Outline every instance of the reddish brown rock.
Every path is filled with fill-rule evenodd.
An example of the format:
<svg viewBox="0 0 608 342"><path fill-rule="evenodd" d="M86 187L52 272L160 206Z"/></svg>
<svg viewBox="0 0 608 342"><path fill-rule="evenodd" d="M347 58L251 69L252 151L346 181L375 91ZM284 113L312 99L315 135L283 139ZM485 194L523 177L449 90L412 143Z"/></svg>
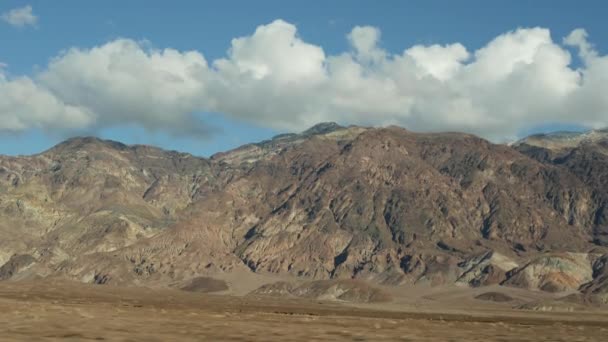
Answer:
<svg viewBox="0 0 608 342"><path fill-rule="evenodd" d="M452 283L480 286L499 283L555 291L575 288L594 279L590 272L593 256L605 250L607 190L608 186L606 144L599 138L581 145L546 143L540 138L510 146L494 144L472 135L453 133L420 134L397 127L381 128L343 127L325 123L303 133L278 136L272 140L246 146L205 159L146 146L132 146L91 138L72 139L36 156L0 158L0 266L10 261L11 255L31 255L34 261L27 266L28 275L69 277L92 283L104 278L104 283L168 285L225 272L253 272L295 276L318 280L352 278L384 284L426 284L430 286ZM577 253L590 260L556 272L551 263L529 262L549 251L556 254ZM543 282L533 281L534 274L542 274Z"/></svg>

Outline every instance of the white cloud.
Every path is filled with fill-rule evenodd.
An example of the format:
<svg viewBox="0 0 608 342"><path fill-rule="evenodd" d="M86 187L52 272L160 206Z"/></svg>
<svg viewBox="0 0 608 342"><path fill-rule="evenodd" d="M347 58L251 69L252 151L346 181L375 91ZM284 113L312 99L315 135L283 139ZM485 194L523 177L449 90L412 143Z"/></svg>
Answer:
<svg viewBox="0 0 608 342"><path fill-rule="evenodd" d="M38 18L37 16L33 14L32 7L29 5L20 8L16 8L2 14L0 18L11 25L17 27L34 26L37 24Z"/></svg>
<svg viewBox="0 0 608 342"><path fill-rule="evenodd" d="M429 75L435 78L442 81L452 78L455 73L462 67L462 63L466 61L469 57L469 53L463 45L458 43L450 45L442 46L438 45L426 46L417 45L410 48L405 51L408 56L412 57L421 72L420 76Z"/></svg>
<svg viewBox="0 0 608 342"><path fill-rule="evenodd" d="M572 31L568 36L563 39L564 44L568 46L572 46L578 48L580 57L587 61L590 59L597 57L597 53L587 39L589 34L583 28L579 28Z"/></svg>
<svg viewBox="0 0 608 342"><path fill-rule="evenodd" d="M96 117L95 125L108 126L130 123L138 124L152 130L167 130L173 133L201 133L205 130L204 126L192 118L192 112L204 108L205 86L207 63L204 57L198 52L180 52L172 49L158 50L143 48L146 44L124 39L119 39L104 45L87 50L74 48L67 51L52 60L45 71L38 75L38 82L67 104L88 108Z"/></svg>
<svg viewBox="0 0 608 342"><path fill-rule="evenodd" d="M163 130L176 134L205 134L205 125L193 117L192 113L202 111L216 112L279 130L300 130L321 121L338 121L343 123L373 125L398 124L414 130L456 130L474 133L496 140L514 137L522 129L546 123L574 123L594 127L608 126L608 99L601 92L608 87L608 57L598 55L583 29L574 30L561 44L552 40L549 30L541 28L517 29L498 36L477 50L469 50L461 43L405 47L402 53L393 54L380 47L380 29L367 26L354 28L347 36L351 49L336 55L326 55L322 47L307 42L298 36L296 26L281 20L257 27L252 35L233 39L226 56L208 63L202 53L195 51L159 50L150 48L147 44L122 38L91 49L73 48L54 58L44 70L32 79L3 77L0 86L0 118L9 118L0 130L16 130L42 126L51 121L53 129L94 128L131 123L155 130ZM584 64L578 68L572 67L570 54L564 45L577 47ZM16 89L27 89L38 97L19 97ZM48 105L52 109L46 114L38 109Z"/></svg>
<svg viewBox="0 0 608 342"><path fill-rule="evenodd" d="M310 124L311 119L322 120L319 111L323 106L323 100L318 96L327 82L326 57L322 48L305 42L296 36L296 27L279 19L269 24L258 27L253 35L234 39L227 58L216 60L206 82L209 90L207 100L210 105L208 109L280 129L298 129Z"/></svg>
<svg viewBox="0 0 608 342"><path fill-rule="evenodd" d="M81 107L68 105L60 100L46 89L42 88L29 78L22 77L8 81L0 69L0 131L18 132L31 128L37 128L45 130L62 129L79 129L95 124L95 117L88 109Z"/></svg>
<svg viewBox="0 0 608 342"><path fill-rule="evenodd" d="M296 27L281 20L276 20L270 24L258 27L252 36L233 39L228 59L217 60L214 64L220 73L230 77L249 76L256 80L269 79L277 83L304 82L318 79L323 77L323 63L325 56L322 48L306 43L296 37Z"/></svg>
<svg viewBox="0 0 608 342"><path fill-rule="evenodd" d="M371 63L380 61L385 57L385 53L378 46L381 36L380 30L374 27L368 26L355 26L347 36L351 46L355 49L357 58L364 63Z"/></svg>

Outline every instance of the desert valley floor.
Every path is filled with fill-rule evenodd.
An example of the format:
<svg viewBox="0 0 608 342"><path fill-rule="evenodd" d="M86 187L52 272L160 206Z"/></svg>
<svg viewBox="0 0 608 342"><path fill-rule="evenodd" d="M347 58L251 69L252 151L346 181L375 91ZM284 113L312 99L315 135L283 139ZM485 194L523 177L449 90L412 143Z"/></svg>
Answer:
<svg viewBox="0 0 608 342"><path fill-rule="evenodd" d="M608 330L608 312L590 310L570 312L518 310L511 309L509 304L482 301L473 299L475 292L470 289L446 288L434 289L400 289L394 301L380 304L351 304L326 301L277 298L257 296L215 295L167 289L135 288L93 285L59 281L29 282L0 282L0 340L7 341L85 340L148 341L212 341L216 340L237 341L478 341L604 341ZM532 294L514 289L497 289L517 299Z"/></svg>

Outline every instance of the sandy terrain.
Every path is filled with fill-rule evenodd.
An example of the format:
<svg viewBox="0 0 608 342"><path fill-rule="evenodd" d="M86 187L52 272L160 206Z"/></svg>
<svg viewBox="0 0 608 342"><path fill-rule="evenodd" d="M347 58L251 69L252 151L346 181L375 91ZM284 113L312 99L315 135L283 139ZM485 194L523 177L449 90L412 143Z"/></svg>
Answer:
<svg viewBox="0 0 608 342"><path fill-rule="evenodd" d="M163 341L172 340L189 341L212 340L243 341L336 341L340 340L373 341L604 341L608 330L608 314L596 312L570 314L566 313L541 313L497 308L463 310L453 309L441 314L434 309L418 312L404 304L405 311L396 310L396 303L389 304L384 311L381 306L352 306L327 302L213 295L170 290L85 285L59 282L18 283L0 282L0 340L49 340L70 339L74 340Z"/></svg>

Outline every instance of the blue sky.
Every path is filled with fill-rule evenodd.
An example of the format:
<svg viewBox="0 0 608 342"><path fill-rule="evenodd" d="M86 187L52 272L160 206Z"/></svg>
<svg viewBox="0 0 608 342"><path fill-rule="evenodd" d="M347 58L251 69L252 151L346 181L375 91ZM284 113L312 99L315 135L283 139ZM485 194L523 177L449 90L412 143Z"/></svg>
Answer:
<svg viewBox="0 0 608 342"><path fill-rule="evenodd" d="M390 60L411 47L460 43L469 53L462 58L462 66L466 60L477 59L475 52L500 36L517 29L539 27L548 29L555 44L571 54L569 70L585 67L585 61L578 55L582 45L564 45L561 40L577 28L583 28L588 34L596 55L603 57L608 47L608 25L605 20L606 6L602 1L494 1L460 1L457 6L450 1L331 1L322 2L248 1L87 1L1 0L0 13L30 5L36 22L19 27L0 20L0 59L7 83L25 76L63 103L85 108L86 113L99 118L105 109L64 93L74 88L59 89L67 74L39 76L49 70L50 59L62 57L65 50L76 47L84 51L124 38L137 42L143 51L171 48L181 53L192 50L201 54L210 66L216 59L227 58L233 38L253 36L259 25L268 25L279 19L297 29L297 39L321 49L326 57L350 53L357 62L375 72L374 62L365 62L363 52L347 37L357 25L361 27L361 41L377 30L382 34L372 45ZM264 98L269 92L251 93L252 108L266 101L260 109L269 111L257 118L246 109L249 103L209 105L197 103L183 110L183 120L201 120L206 130L182 133L179 128L164 130L162 122L142 123L139 116L124 121L96 119L100 124L83 123L76 129L54 124L69 117L62 114L50 119L51 126L34 122L20 128L0 129L0 154L27 154L39 152L74 134L92 134L129 143L145 143L205 156L249 142L265 139L283 131L298 130L315 121L309 113L284 105L272 109L274 98ZM422 130L439 130L448 129L495 132L500 125L496 118L477 117L479 110L472 110L471 116L448 126L437 124L445 121L441 115L426 119L419 112L397 113L398 104L408 105L410 98L397 98L394 106L379 110L383 115L374 116L372 103L383 100L382 94L374 98L370 95L368 103L344 106L324 103L311 109L314 113L335 110L341 114L317 116L347 124L375 124L396 123ZM579 126L577 115L553 117L549 115L540 119L520 124L502 137L492 132L487 138L498 140L549 128L578 128L602 125L605 105L586 93L575 100L567 100L575 110L596 111ZM305 94L315 101L314 91L296 89L280 98L293 99L292 103L308 103ZM552 111L531 104L521 110L531 113ZM443 111L421 100L417 107L430 111ZM605 69L588 66L588 74L597 74ZM290 73L290 85L303 83ZM264 76L255 76L255 81L265 86ZM486 99L473 98L472 103L486 103ZM242 64L235 56L232 64L242 68ZM225 101L240 94L221 95ZM424 95L412 95L414 102ZM242 54L250 56L256 48ZM423 118L415 121L411 118L417 115ZM3 113L8 118L17 114ZM204 110L218 107L216 112ZM208 103L219 101L213 97ZM283 88L274 84L272 89ZM113 102L111 97L102 100ZM477 119L480 129L474 126Z"/></svg>

